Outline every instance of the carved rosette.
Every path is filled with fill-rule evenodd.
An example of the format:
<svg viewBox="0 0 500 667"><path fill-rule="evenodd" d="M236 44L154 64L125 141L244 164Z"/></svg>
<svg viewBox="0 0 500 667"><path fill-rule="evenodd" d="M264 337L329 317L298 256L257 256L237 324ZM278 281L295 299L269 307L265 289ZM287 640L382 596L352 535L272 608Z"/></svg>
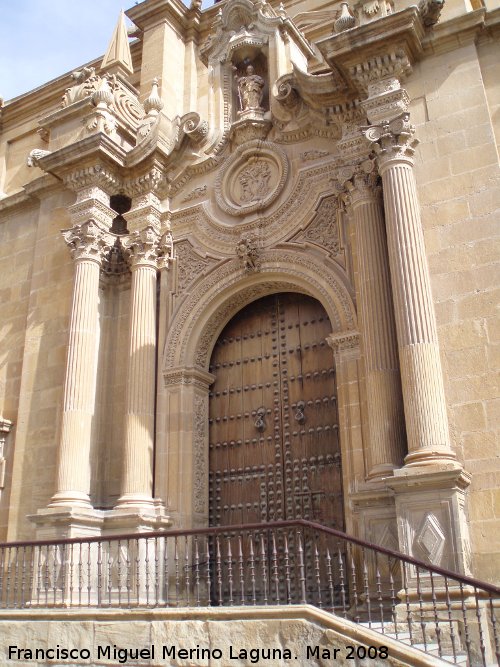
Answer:
<svg viewBox="0 0 500 667"><path fill-rule="evenodd" d="M70 248L72 255L75 261L91 260L101 264L104 258L111 249L114 240L113 236L103 229L94 220L90 220L76 227L62 231L63 238Z"/></svg>
<svg viewBox="0 0 500 667"><path fill-rule="evenodd" d="M284 151L269 143L256 140L242 145L236 150L220 172L215 185L216 200L221 209L232 215L240 216L266 208L279 196L285 184L288 174L288 162Z"/></svg>
<svg viewBox="0 0 500 667"><path fill-rule="evenodd" d="M414 136L415 128L409 121L409 114L405 113L389 122L382 123L363 130L363 134L371 143L373 149L377 156L379 169L381 173L393 163L399 163L403 162L413 167L413 158L418 141Z"/></svg>

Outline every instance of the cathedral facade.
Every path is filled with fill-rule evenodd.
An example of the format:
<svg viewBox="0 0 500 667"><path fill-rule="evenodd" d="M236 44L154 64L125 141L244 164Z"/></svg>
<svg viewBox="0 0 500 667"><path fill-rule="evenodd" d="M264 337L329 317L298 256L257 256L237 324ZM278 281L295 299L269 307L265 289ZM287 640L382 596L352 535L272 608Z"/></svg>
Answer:
<svg viewBox="0 0 500 667"><path fill-rule="evenodd" d="M126 12L133 29L120 16L106 56L2 105L0 155L0 238L2 310L0 348L0 537L4 542L85 537L307 520L461 574L497 582L500 563L500 483L498 381L498 234L500 103L498 77L500 8L474 0L422 0L417 7L401 0L341 3L226 0L205 9L173 0L146 0Z"/></svg>

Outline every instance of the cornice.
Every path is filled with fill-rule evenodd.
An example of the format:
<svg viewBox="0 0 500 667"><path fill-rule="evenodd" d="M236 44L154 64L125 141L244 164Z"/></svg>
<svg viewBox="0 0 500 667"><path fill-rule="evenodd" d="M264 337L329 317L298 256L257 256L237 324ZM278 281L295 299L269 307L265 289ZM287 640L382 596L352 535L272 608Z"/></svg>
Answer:
<svg viewBox="0 0 500 667"><path fill-rule="evenodd" d="M7 211L7 213L16 209L25 207L30 208L37 204L36 200L41 199L46 195L52 192L59 190L63 187L61 181L55 177L49 174L45 174L31 181L20 190L10 195L0 198L0 215Z"/></svg>
<svg viewBox="0 0 500 667"><path fill-rule="evenodd" d="M190 16L189 8L179 0L168 0L168 3L163 0L149 0L149 2L142 2L127 10L125 13L132 22L141 30L145 30L162 22L167 22L171 25L179 30L185 30L188 26L188 20Z"/></svg>
<svg viewBox="0 0 500 667"><path fill-rule="evenodd" d="M488 23L489 18L496 13L497 30L500 23L500 9L496 12L486 12L485 7L471 12L466 13L434 26L432 31L428 33L423 41L424 54L427 55L449 51L463 46L469 43L474 43L483 32Z"/></svg>
<svg viewBox="0 0 500 667"><path fill-rule="evenodd" d="M71 144L40 158L37 162L38 166L45 171L61 179L76 168L83 169L87 163L97 161L108 166L113 169L124 167L126 154L123 149L106 135L102 133L98 133Z"/></svg>
<svg viewBox="0 0 500 667"><path fill-rule="evenodd" d="M32 206L35 203L31 197L23 190L2 198L0 200L0 217L4 212L8 212L16 208L19 208L30 205Z"/></svg>
<svg viewBox="0 0 500 667"><path fill-rule="evenodd" d="M346 68L378 55L384 55L393 48L404 49L411 62L417 59L422 52L422 41L426 32L417 6L412 6L380 19L331 36L316 43L318 48L329 64Z"/></svg>

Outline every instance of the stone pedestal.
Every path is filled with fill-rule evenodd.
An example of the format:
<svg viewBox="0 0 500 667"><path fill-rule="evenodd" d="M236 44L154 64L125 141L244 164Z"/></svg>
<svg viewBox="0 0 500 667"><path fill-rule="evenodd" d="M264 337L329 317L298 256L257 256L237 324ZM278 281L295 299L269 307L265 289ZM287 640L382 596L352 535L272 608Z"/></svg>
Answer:
<svg viewBox="0 0 500 667"><path fill-rule="evenodd" d="M395 476L386 480L386 485L394 491L398 524L399 541L401 550L414 557L434 565L467 575L471 574L471 554L467 519L465 510L466 498L466 490L470 483L470 475L461 470L453 469L407 468L396 472ZM415 573L411 573L410 580L415 578Z"/></svg>

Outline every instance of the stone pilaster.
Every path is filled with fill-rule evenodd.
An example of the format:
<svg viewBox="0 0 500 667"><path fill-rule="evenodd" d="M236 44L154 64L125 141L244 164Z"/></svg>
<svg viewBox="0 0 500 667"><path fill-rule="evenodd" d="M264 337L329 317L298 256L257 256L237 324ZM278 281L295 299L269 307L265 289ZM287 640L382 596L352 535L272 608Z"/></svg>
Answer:
<svg viewBox="0 0 500 667"><path fill-rule="evenodd" d="M148 226L140 232L136 232L123 242L130 255L130 265L132 273L130 322L129 335L124 459L122 481L122 492L117 507L153 505L153 475L155 380L156 356L156 304L157 264L159 252L159 236L153 227Z"/></svg>
<svg viewBox="0 0 500 667"><path fill-rule="evenodd" d="M379 170L382 177L387 235L398 341L409 450L405 465L447 464L457 465L455 455L450 446L442 372L440 360L435 316L413 167L413 154L416 141L413 137L414 129L410 124L408 114L366 130L365 135L371 142L377 155Z"/></svg>
<svg viewBox="0 0 500 667"><path fill-rule="evenodd" d="M90 453L92 421L94 414L96 383L96 358L98 311L98 293L100 266L105 253L109 248L109 235L95 221L91 220L62 233L71 250L75 261L74 285L69 330L69 339L64 391L62 423L59 450L57 482L56 492L51 501L50 507L64 506L90 508Z"/></svg>
<svg viewBox="0 0 500 667"><path fill-rule="evenodd" d="M365 378L370 441L368 452L368 478L385 476L402 465L406 447L403 406L397 349L396 333L392 300L381 194L374 162L366 159L355 167L348 167L341 170L340 177L349 193L347 199L352 208L355 226L358 263L359 314L361 338L365 361Z"/></svg>
<svg viewBox="0 0 500 667"><path fill-rule="evenodd" d="M345 516L347 533L359 534L359 527L354 523L358 520L352 515L350 499L350 495L365 478L365 470L359 374L360 352L360 337L357 331L352 330L334 333L327 337L326 341L333 351L336 371L339 430L341 450Z"/></svg>

